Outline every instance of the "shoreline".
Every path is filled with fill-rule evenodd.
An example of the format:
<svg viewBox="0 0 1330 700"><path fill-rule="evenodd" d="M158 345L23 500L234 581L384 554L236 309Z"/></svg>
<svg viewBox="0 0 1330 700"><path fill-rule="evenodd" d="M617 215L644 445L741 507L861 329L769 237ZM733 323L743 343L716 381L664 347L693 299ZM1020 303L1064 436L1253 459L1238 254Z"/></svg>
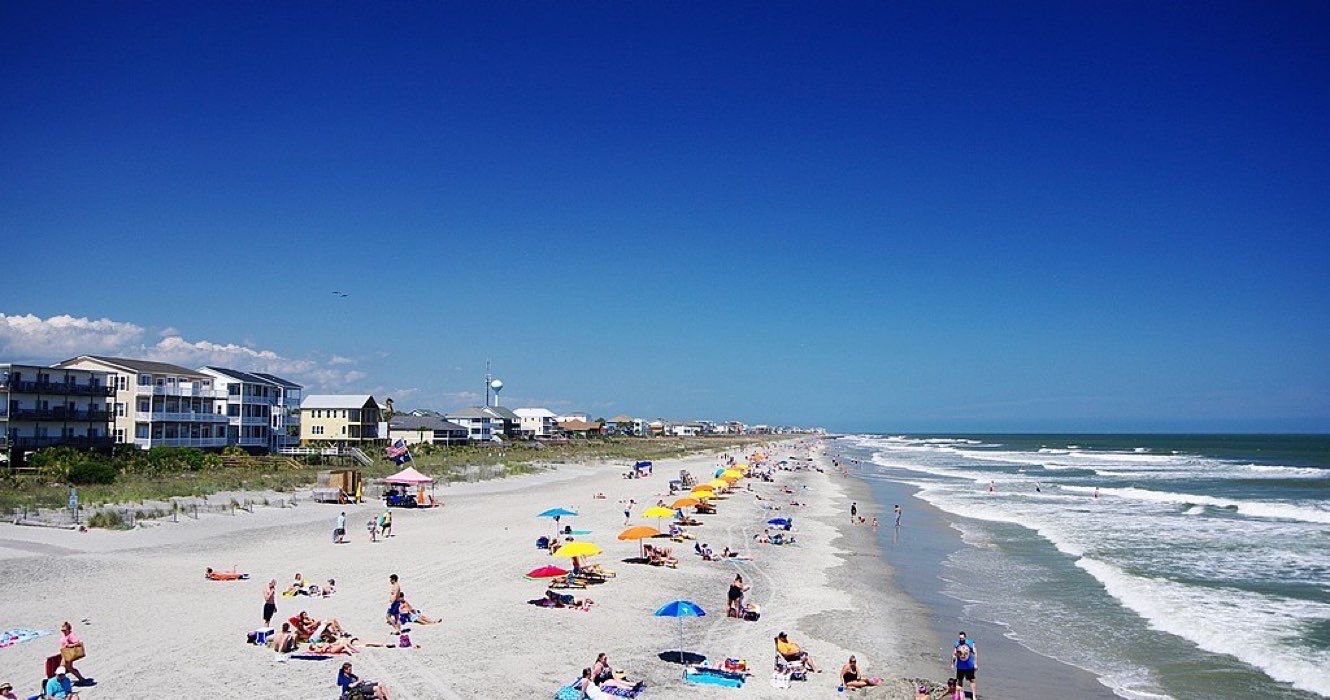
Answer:
<svg viewBox="0 0 1330 700"><path fill-rule="evenodd" d="M956 631L964 629L979 649L981 697L1040 697L1053 688L1070 697L1110 700L1120 697L1094 673L1029 649L1013 638L1009 627L966 614L966 608L983 602L962 600L947 594L948 559L953 556L962 556L972 547L963 540L952 515L915 496L919 488L892 480L868 477L857 468L857 458L846 456L844 449L836 449L837 458L849 463L851 491L857 498L861 514L878 514L882 525L878 538L879 555L900 573L896 583L904 596L926 610L928 626L938 641L926 655L943 668L944 677L951 672L941 663L950 656L950 644L943 645L940 640L951 640ZM891 505L900 503L904 511L900 533L894 531Z"/></svg>

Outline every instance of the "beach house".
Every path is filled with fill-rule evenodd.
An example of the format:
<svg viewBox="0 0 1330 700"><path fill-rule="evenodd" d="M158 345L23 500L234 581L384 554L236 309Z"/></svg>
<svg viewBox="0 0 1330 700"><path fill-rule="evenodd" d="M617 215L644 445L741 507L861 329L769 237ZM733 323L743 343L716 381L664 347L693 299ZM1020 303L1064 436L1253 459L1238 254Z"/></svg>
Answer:
<svg viewBox="0 0 1330 700"><path fill-rule="evenodd" d="M520 437L527 439L541 439L554 437L558 432L557 415L548 409L536 407L517 408L513 412L519 417L518 433Z"/></svg>
<svg viewBox="0 0 1330 700"><path fill-rule="evenodd" d="M39 365L0 364L0 453L5 456L11 469L23 467L27 453L40 448L62 445L79 448L109 449L112 444L112 413L110 409L115 391L108 381L107 372L97 370L57 369Z"/></svg>
<svg viewBox="0 0 1330 700"><path fill-rule="evenodd" d="M469 429L438 416L404 414L394 416L389 420L388 431L388 440L394 444L398 439L410 444L453 445L466 443L469 439Z"/></svg>
<svg viewBox="0 0 1330 700"><path fill-rule="evenodd" d="M379 430L382 409L373 396L361 394L306 395L301 404L300 429L300 441L302 445L320 445L353 446L382 440Z"/></svg>
<svg viewBox="0 0 1330 700"><path fill-rule="evenodd" d="M561 431L571 437L580 437L584 438L602 435L603 428L602 424L598 422L594 422L575 420L558 422L558 426Z"/></svg>
<svg viewBox="0 0 1330 700"><path fill-rule="evenodd" d="M299 444L300 411L304 386L268 373L255 372L254 375L268 380L277 386L277 396L273 408L273 449L295 446Z"/></svg>
<svg viewBox="0 0 1330 700"><path fill-rule="evenodd" d="M301 386L279 377L213 366L205 366L198 370L214 378L214 384L226 393L227 443L251 450L273 450L292 444L288 431L290 423L286 418L290 411L298 412L298 403L288 406L287 401L299 401Z"/></svg>
<svg viewBox="0 0 1330 700"><path fill-rule="evenodd" d="M177 447L220 448L226 445L228 419L225 413L225 392L214 385L214 377L195 370L164 362L93 355L83 355L55 364L54 369L80 369L106 373L107 384L114 387L112 438L116 444L133 444L143 449L159 446Z"/></svg>
<svg viewBox="0 0 1330 700"><path fill-rule="evenodd" d="M469 440L473 442L490 442L503 437L503 420L483 407L469 407L445 413L445 420L467 428Z"/></svg>

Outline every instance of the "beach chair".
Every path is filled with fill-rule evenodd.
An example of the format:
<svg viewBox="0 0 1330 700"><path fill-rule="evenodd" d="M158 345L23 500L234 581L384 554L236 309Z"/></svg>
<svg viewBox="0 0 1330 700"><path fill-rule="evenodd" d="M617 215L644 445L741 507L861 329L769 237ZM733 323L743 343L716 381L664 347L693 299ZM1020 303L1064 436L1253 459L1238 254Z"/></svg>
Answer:
<svg viewBox="0 0 1330 700"><path fill-rule="evenodd" d="M575 588L584 589L588 586L585 579L577 575L570 572L569 574L561 578L552 579L549 584L550 589L564 589Z"/></svg>

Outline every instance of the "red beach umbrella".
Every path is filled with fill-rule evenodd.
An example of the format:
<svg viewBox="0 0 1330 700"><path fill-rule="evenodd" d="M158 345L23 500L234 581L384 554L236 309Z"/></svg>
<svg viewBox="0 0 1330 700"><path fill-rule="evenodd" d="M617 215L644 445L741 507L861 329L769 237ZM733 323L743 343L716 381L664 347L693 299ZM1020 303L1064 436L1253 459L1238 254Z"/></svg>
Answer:
<svg viewBox="0 0 1330 700"><path fill-rule="evenodd" d="M530 579L535 579L556 578L566 576L569 572L558 567L550 565L547 565L528 572L525 576Z"/></svg>

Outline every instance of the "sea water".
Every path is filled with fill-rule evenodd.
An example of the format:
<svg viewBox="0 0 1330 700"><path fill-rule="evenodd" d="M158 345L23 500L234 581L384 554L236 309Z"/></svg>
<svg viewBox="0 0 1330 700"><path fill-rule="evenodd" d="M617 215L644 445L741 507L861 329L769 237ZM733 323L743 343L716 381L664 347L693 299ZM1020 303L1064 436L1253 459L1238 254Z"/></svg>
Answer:
<svg viewBox="0 0 1330 700"><path fill-rule="evenodd" d="M1330 450L1329 436L929 435L858 435L840 439L838 447L863 461L872 476L914 485L918 496L946 513L968 546L948 560L939 581L945 593L966 604L966 614L1006 626L1012 639L1036 652L1090 671L1121 697L1225 698L1330 696Z"/></svg>

